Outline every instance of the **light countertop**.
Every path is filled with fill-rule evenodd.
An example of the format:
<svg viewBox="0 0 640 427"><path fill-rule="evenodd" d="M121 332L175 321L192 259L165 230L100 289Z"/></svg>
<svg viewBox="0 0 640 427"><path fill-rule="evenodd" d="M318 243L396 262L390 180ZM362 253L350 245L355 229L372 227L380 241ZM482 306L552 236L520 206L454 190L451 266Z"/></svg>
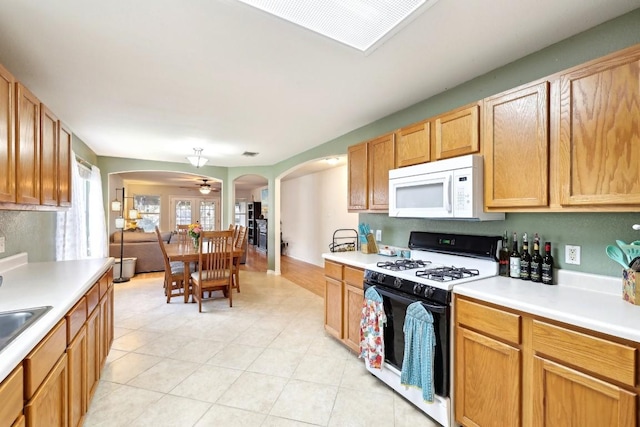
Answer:
<svg viewBox="0 0 640 427"><path fill-rule="evenodd" d="M350 251L346 252L341 252L323 253L322 256L325 259L340 263L341 263L364 269L367 264L374 264L378 262L391 261L399 259L398 257L392 257L376 254L366 254L359 251Z"/></svg>
<svg viewBox="0 0 640 427"><path fill-rule="evenodd" d="M0 383L66 314L71 307L92 287L114 262L114 258L103 258L72 261L27 263L27 254L20 254L0 260L0 273L3 277L3 283L0 287L0 312L43 306L53 306L50 310L16 338L0 353Z"/></svg>
<svg viewBox="0 0 640 427"><path fill-rule="evenodd" d="M557 270L557 285L549 286L538 283L502 277L494 277L453 286L453 294L460 294L520 311L573 325L640 343L640 305L634 305L622 299L622 278L575 272L564 270ZM336 252L321 255L326 259L364 269L366 265L395 258L372 254L364 254L360 252Z"/></svg>

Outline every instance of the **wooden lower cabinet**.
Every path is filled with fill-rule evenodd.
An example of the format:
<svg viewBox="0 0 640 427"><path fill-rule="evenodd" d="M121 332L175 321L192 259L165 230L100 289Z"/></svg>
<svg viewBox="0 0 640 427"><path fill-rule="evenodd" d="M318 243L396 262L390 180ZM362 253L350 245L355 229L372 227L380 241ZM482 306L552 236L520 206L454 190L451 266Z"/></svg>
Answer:
<svg viewBox="0 0 640 427"><path fill-rule="evenodd" d="M342 339L343 335L342 324L343 311L342 300L342 282L325 276L325 317L324 322L325 330L330 334L339 339Z"/></svg>
<svg viewBox="0 0 640 427"><path fill-rule="evenodd" d="M606 336L524 313L456 295L455 300L455 352L454 367L455 389L455 420L464 426L531 426L630 427L638 425L638 375L637 356L640 344L627 342L618 338Z"/></svg>
<svg viewBox="0 0 640 427"><path fill-rule="evenodd" d="M86 383L88 398L89 401L94 394L98 384L99 380L101 365L100 367L101 353L100 347L101 325L100 306L96 306L94 310L89 316L86 323L87 333L87 347L86 370Z"/></svg>
<svg viewBox="0 0 640 427"><path fill-rule="evenodd" d="M67 356L63 353L59 360L33 396L26 405L24 410L25 414L27 427L32 427L41 426L45 427L54 426L66 426L68 418L68 393L67 389L68 385Z"/></svg>
<svg viewBox="0 0 640 427"><path fill-rule="evenodd" d="M359 352L360 340L360 321L361 317L364 294L362 286L358 287L348 284L344 284L343 319L343 342L351 349L355 352Z"/></svg>
<svg viewBox="0 0 640 427"><path fill-rule="evenodd" d="M463 425L472 426L493 426L498 427L519 426L521 417L520 410L520 375L521 353L519 349L491 338L461 327L456 330L456 417Z"/></svg>
<svg viewBox="0 0 640 427"><path fill-rule="evenodd" d="M533 426L590 426L627 427L636 426L636 403L637 395L613 384L603 381L579 371L545 359L540 357L534 357L533 370Z"/></svg>
<svg viewBox="0 0 640 427"><path fill-rule="evenodd" d="M24 382L23 377L23 369L21 364L0 384L0 427L10 427L22 416L23 410Z"/></svg>
<svg viewBox="0 0 640 427"><path fill-rule="evenodd" d="M325 314L324 325L327 332L341 341L349 348L356 352L359 352L359 341L360 321L364 291L363 290L363 281L364 271L360 269L330 261L325 261Z"/></svg>
<svg viewBox="0 0 640 427"><path fill-rule="evenodd" d="M81 425L84 415L88 409L87 398L87 340L86 325L84 325L67 348L68 370L69 412L68 414L69 426L74 427Z"/></svg>

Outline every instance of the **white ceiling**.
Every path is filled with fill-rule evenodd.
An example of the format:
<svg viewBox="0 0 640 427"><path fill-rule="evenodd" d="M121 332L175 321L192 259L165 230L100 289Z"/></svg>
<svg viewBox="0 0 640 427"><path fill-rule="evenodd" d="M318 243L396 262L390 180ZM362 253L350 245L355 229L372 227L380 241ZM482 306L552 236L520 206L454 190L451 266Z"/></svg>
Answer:
<svg viewBox="0 0 640 427"><path fill-rule="evenodd" d="M208 165L231 166L272 165L427 98L484 73L640 6L639 0L440 0L366 57L362 53L233 0L203 1L135 0L76 0L54 1L30 0L0 0L0 62L44 102L98 155L186 163L195 146L203 148L203 156L209 158ZM242 157L244 151L260 152L256 157Z"/></svg>

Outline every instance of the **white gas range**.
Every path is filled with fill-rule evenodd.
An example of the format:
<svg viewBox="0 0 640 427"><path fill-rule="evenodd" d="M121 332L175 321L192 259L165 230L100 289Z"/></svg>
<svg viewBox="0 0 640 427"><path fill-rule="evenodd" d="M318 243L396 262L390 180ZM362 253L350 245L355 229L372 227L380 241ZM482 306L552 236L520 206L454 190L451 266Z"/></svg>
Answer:
<svg viewBox="0 0 640 427"><path fill-rule="evenodd" d="M452 406L450 395L452 368L451 360L452 338L451 315L451 292L454 285L496 276L499 268L497 257L501 236L481 236L423 232L413 232L410 236L411 259L390 257L388 261L365 265L364 289L374 287L383 299L383 304L387 320L384 330L385 359L382 369L371 368L367 362L368 370L416 406L445 427L450 426L452 421ZM404 318L408 305L419 301L432 315L436 343L433 364L433 381L435 395L433 402L425 402L420 389L405 386L400 383L400 376L404 355Z"/></svg>

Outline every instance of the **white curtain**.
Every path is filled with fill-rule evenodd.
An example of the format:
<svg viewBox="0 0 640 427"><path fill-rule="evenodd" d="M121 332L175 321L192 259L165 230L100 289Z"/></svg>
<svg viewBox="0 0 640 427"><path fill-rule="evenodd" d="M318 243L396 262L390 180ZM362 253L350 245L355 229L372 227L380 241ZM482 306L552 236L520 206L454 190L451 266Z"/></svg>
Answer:
<svg viewBox="0 0 640 427"><path fill-rule="evenodd" d="M92 165L90 180L88 200L88 234L89 256L92 258L101 258L106 257L108 252L107 243L107 237L104 206L102 194L102 185L100 171L98 167Z"/></svg>
<svg viewBox="0 0 640 427"><path fill-rule="evenodd" d="M71 206L68 210L57 213L56 242L56 261L70 260L83 259L87 258L87 233L85 208L86 204L85 199L85 188L83 180L80 175L76 158L74 153L72 153L72 163L71 167L72 177L72 195Z"/></svg>

